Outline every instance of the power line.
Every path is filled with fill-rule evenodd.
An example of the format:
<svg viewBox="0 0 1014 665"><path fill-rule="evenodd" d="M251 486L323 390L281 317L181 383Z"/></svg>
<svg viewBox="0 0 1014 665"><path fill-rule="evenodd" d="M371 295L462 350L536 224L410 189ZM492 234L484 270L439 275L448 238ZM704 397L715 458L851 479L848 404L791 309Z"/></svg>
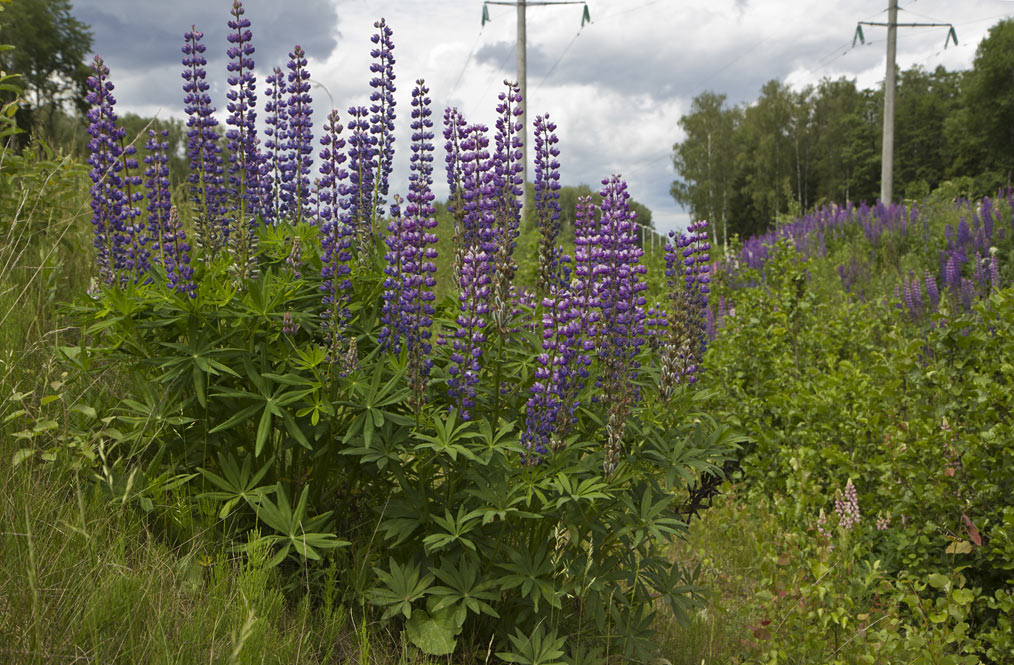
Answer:
<svg viewBox="0 0 1014 665"><path fill-rule="evenodd" d="M450 91L450 95L453 95L457 88L476 50L482 35L483 29L481 27L469 53Z"/></svg>
<svg viewBox="0 0 1014 665"><path fill-rule="evenodd" d="M539 90L542 85L553 73L566 54L583 31L579 30L570 41L549 69L536 86L534 90L535 91Z"/></svg>

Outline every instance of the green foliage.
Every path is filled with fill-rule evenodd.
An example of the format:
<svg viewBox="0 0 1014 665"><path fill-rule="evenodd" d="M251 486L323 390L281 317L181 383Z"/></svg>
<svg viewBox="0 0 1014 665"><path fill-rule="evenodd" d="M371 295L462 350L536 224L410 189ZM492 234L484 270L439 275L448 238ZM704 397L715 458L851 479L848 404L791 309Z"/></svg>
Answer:
<svg viewBox="0 0 1014 665"><path fill-rule="evenodd" d="M754 600L740 600L759 661L828 662L1008 662L1010 642L1003 627L1010 625L1009 497L1014 478L1009 440L1012 399L1009 389L1014 312L1011 289L995 290L968 313L944 298L939 313L925 320L898 315L892 290L903 274L936 271L943 224L955 224L964 207L956 208L942 191L923 205L928 225L918 242L893 231L872 246L860 233L828 247L828 256L805 259L783 242L760 274L749 271L715 281L715 292L733 300L736 309L709 348L704 384L716 391L708 410L752 436L741 461L746 503L769 502L773 516L755 543L769 537L773 545L756 545L772 565L756 567L751 579L759 583ZM857 489L862 521L848 529L838 528L835 499L850 480ZM852 293L864 292L864 300L843 293L835 269L853 259L869 263L869 276ZM1010 241L997 239L999 256L1007 256Z"/></svg>
<svg viewBox="0 0 1014 665"><path fill-rule="evenodd" d="M623 461L614 473L603 475L605 406L593 399L594 383L583 390L576 426L560 448L536 460L520 441L538 339L529 322L540 320L541 310L521 307L504 342L490 345L472 421L463 421L450 405L443 388L449 348L438 345L427 405L414 410L406 378L408 353L395 354L377 345L382 285L379 265L357 263L352 273L351 318L343 334L358 351L351 359L321 345L318 315L320 283L315 227L279 225L261 231L257 277L238 283L224 258L210 264L194 259L198 291L193 299L167 289L160 273L148 283L106 287L79 299L70 311L81 327L80 343L61 352L68 368L86 381L115 370L117 397L92 438L81 437L112 500L136 507L164 529L168 542L184 542L204 527L220 531L236 551L263 553L262 565L293 585L319 578L335 561L348 586L340 602L367 605L381 621L403 629L408 640L425 654L440 656L479 644L506 653L517 662L553 662L595 646L643 661L653 655L652 624L663 614L685 619L698 602L693 570L669 559L668 546L686 534L684 503L701 478L716 475L738 438L700 411L703 396L686 387L663 407L655 393L656 370L650 350L643 351L639 386L645 403L628 418ZM167 491L180 498L193 520L171 523L157 506ZM302 238L304 264L298 278L285 261L294 235ZM437 323L445 332L453 330L456 304L447 299L438 312ZM281 330L286 313L300 326L295 335Z"/></svg>
<svg viewBox="0 0 1014 665"><path fill-rule="evenodd" d="M89 27L73 17L71 0L19 0L8 5L0 15L0 43L14 45L14 49L0 54L0 69L8 73L15 73L21 76L29 99L34 105L34 109L23 113L22 123L27 130L33 125L51 122L55 113L64 102L72 102L80 111L85 108L86 84L88 69L84 62L91 49L92 39ZM46 117L35 117L42 108L47 110Z"/></svg>

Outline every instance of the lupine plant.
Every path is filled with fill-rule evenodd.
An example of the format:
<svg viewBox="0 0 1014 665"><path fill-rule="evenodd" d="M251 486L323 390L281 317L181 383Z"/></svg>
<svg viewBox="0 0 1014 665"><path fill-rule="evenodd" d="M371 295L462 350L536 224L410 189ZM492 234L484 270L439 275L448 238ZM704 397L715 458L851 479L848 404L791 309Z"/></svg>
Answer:
<svg viewBox="0 0 1014 665"><path fill-rule="evenodd" d="M79 303L87 352L67 355L87 374L111 366L129 374L130 394L110 416L119 434L100 453L109 488L124 488L120 503L153 507L150 498L168 483L187 501L215 507L215 527L241 551L259 547L289 579L314 580L323 565L339 566L348 581L347 602L367 602L381 620L395 622L415 647L433 655L488 648L510 662L545 662L558 652L649 659L653 618L662 610L685 616L697 592L690 569L669 559L667 545L686 531L684 504L696 480L715 473L737 438L692 407L690 380L658 392L661 360L645 342L645 282L626 185L618 174L603 181L602 204L581 200L574 258L556 248L542 253L542 273L555 276L540 298L513 285L513 251L519 227L520 94L512 82L501 96L493 152L488 129L449 109L444 115L455 239L457 299L435 302L434 132L428 87L420 79L411 94L411 157L407 201L388 193L394 126L393 30L382 20L376 23L371 108L352 103L345 129L332 109L320 132L314 206L307 206L308 104L304 74L309 55L294 49L284 98L278 69L269 78L266 98L271 140L267 159L258 151L250 21L235 0L229 24L228 180L223 182L198 30L185 33L185 100L190 118L191 214L166 206L164 147L155 135L149 143L149 212L159 254L153 266L131 263L131 247L142 247L123 186L135 166L123 156L106 69L97 61L92 100L97 267L106 285ZM558 151L552 122L537 121L541 154L536 217L549 244L558 232ZM697 245L680 250L691 298L672 298L666 305L692 331L704 331L705 258ZM184 227L194 229L202 242L189 248ZM574 281L558 268L574 264ZM373 239L382 228L385 253Z"/></svg>

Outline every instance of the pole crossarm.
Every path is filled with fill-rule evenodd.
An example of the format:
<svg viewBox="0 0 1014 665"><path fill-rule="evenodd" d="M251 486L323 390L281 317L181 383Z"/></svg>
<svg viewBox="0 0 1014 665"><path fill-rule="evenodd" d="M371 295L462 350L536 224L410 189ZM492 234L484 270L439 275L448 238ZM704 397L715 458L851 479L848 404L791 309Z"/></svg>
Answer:
<svg viewBox="0 0 1014 665"><path fill-rule="evenodd" d="M522 101L520 110L521 138L522 189L521 202L521 214L524 219L527 196L528 172L528 129L527 110L529 103L527 88L526 25L526 9L531 6L584 5L581 22L581 29L591 21L587 0L483 0L482 26L491 21L488 8L489 5L517 7L517 54L518 86Z"/></svg>
<svg viewBox="0 0 1014 665"><path fill-rule="evenodd" d="M581 4L586 4L586 0L563 0L557 1L541 0L539 1L529 1L524 3L528 6L566 5ZM496 0L488 0L483 4L510 6L516 6L517 2L512 2Z"/></svg>
<svg viewBox="0 0 1014 665"><path fill-rule="evenodd" d="M947 23L948 24L940 23L895 23L894 25L898 27L947 27L954 28L953 24ZM874 22L860 21L859 24L863 25L885 27L890 27L890 24L881 22ZM501 3L504 4L514 4L512 3ZM492 4L501 4L499 3L489 3Z"/></svg>
<svg viewBox="0 0 1014 665"><path fill-rule="evenodd" d="M897 27L945 27L949 29L945 41L945 50L952 39L956 47L958 42L954 25L950 23L898 23L897 18L899 9L897 0L890 0L887 22L858 21L852 43L854 49L857 41L866 44L862 26L886 27L888 31L886 72L884 84L884 106L882 144L881 200L890 204L893 199L894 132L895 99L896 93L896 63Z"/></svg>

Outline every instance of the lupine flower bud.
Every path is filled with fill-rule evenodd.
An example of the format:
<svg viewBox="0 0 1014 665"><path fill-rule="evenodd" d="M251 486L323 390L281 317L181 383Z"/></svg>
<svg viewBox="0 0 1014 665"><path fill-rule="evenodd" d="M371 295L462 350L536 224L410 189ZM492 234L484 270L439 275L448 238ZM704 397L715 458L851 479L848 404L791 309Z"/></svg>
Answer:
<svg viewBox="0 0 1014 665"><path fill-rule="evenodd" d="M300 270L302 262L302 255L301 238L297 235L293 237L291 250L286 260L292 275L296 279L300 279L302 275Z"/></svg>
<svg viewBox="0 0 1014 665"><path fill-rule="evenodd" d="M292 337L296 335L299 329L299 324L294 319L292 313L287 311L283 316L283 324L282 331L284 335Z"/></svg>

